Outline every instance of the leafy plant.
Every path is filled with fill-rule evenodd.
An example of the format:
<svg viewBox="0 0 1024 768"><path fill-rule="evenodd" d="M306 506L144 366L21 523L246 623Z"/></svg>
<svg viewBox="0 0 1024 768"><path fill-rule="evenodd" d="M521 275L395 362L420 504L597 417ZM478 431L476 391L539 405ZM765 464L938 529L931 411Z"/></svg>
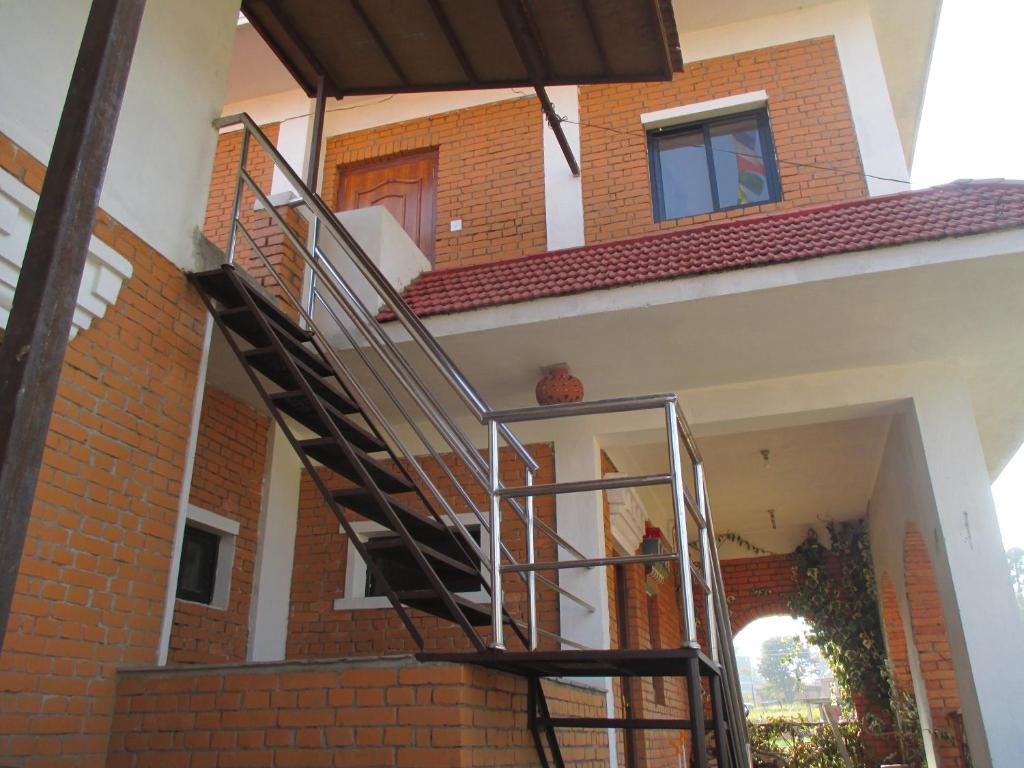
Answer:
<svg viewBox="0 0 1024 768"><path fill-rule="evenodd" d="M827 524L832 546L826 549L812 530L795 552L798 589L791 602L792 610L807 619L813 630L807 639L820 647L844 693L850 698L857 694L865 695L877 704L887 707L889 703L889 687L882 629L866 527L859 521Z"/></svg>
<svg viewBox="0 0 1024 768"><path fill-rule="evenodd" d="M829 524L830 547L825 547L812 529L805 541L795 550L797 590L790 607L799 615L805 616L813 630L808 639L820 647L846 697L851 699L859 693L892 715L903 761L914 766L923 766L925 760L920 721L913 694L900 689L890 672L887 660L867 530L862 520ZM863 726L876 731L885 730L886 725L874 718Z"/></svg>
<svg viewBox="0 0 1024 768"><path fill-rule="evenodd" d="M845 768L835 735L828 724L798 719L773 718L766 722L750 726L751 749L755 757L755 765L798 766L802 768ZM851 758L857 766L864 766L863 729L857 721L841 721L839 725L839 733Z"/></svg>

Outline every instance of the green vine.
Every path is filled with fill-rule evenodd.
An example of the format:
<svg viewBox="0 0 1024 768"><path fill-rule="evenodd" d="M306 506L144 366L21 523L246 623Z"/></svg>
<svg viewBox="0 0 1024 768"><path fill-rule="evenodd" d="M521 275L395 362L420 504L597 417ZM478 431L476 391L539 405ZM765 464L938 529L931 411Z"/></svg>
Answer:
<svg viewBox="0 0 1024 768"><path fill-rule="evenodd" d="M866 527L859 520L845 523L827 523L832 546L826 549L812 529L805 541L795 550L797 591L790 604L795 614L804 616L813 627L809 640L819 646L846 695L864 694L877 704L888 707L889 689L883 637ZM830 564L827 556L830 551L835 557Z"/></svg>
<svg viewBox="0 0 1024 768"><path fill-rule="evenodd" d="M820 648L847 699L861 694L892 715L903 760L910 765L924 765L924 753L919 718L913 695L899 688L889 670L874 578L867 529L862 520L827 524L831 547L824 547L813 530L795 551L797 591L791 601L791 610L807 619L812 628L809 640ZM872 722L864 724L872 730L884 730L885 723Z"/></svg>

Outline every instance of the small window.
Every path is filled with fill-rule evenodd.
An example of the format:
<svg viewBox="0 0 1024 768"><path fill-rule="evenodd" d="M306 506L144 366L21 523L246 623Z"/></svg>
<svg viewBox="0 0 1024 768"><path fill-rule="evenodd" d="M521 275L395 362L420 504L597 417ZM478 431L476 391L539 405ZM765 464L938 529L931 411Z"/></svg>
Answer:
<svg viewBox="0 0 1024 768"><path fill-rule="evenodd" d="M389 585L397 591L423 588L423 576L396 534L380 525L369 521L358 521L351 524L356 535L363 542L372 542L374 550L381 556L376 559ZM334 599L335 610L354 610L384 608L390 605L383 586L372 574L350 540L347 547L347 555L344 596ZM479 575L472 576L454 568L448 569L442 564L434 563L438 574L453 591L463 597L480 602L488 599ZM464 548L445 537L429 543L432 549L461 560L465 555ZM483 546L482 528L473 514L463 514L458 517L469 533L479 545ZM469 554L475 565L480 566L478 557ZM339 532L344 533L340 525Z"/></svg>
<svg viewBox="0 0 1024 768"><path fill-rule="evenodd" d="M221 537L215 533L187 524L184 531L177 589L177 598L208 605L212 603L214 594Z"/></svg>
<svg viewBox="0 0 1024 768"><path fill-rule="evenodd" d="M766 110L719 118L701 123L655 129L649 133L649 151L655 221L662 221L780 200L780 189Z"/></svg>

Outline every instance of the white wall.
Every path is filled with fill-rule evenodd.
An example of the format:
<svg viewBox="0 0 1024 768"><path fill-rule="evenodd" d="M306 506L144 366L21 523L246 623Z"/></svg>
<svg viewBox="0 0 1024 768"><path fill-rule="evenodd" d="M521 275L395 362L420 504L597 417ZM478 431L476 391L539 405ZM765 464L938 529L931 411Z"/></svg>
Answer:
<svg viewBox="0 0 1024 768"><path fill-rule="evenodd" d="M302 468L301 462L279 426L273 423L269 434L267 470L263 485L252 602L247 660L252 661L274 661L285 659L293 564Z"/></svg>
<svg viewBox="0 0 1024 768"><path fill-rule="evenodd" d="M148 0L100 202L102 208L177 265L190 267L194 262L194 238L203 221L216 135L211 123L220 113L240 0ZM47 163L90 4L87 0L0 0L0 46L4 59L0 74L0 130L38 159Z"/></svg>

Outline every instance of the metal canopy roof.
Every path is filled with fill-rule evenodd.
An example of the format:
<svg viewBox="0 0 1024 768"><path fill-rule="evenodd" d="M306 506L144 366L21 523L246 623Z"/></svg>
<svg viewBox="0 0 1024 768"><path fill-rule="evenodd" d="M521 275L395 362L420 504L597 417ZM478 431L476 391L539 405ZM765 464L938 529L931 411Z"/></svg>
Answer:
<svg viewBox="0 0 1024 768"><path fill-rule="evenodd" d="M243 0L242 11L310 96L316 95L319 77L323 76L325 96L339 98L347 95L518 87L668 80L683 67L671 0Z"/></svg>

